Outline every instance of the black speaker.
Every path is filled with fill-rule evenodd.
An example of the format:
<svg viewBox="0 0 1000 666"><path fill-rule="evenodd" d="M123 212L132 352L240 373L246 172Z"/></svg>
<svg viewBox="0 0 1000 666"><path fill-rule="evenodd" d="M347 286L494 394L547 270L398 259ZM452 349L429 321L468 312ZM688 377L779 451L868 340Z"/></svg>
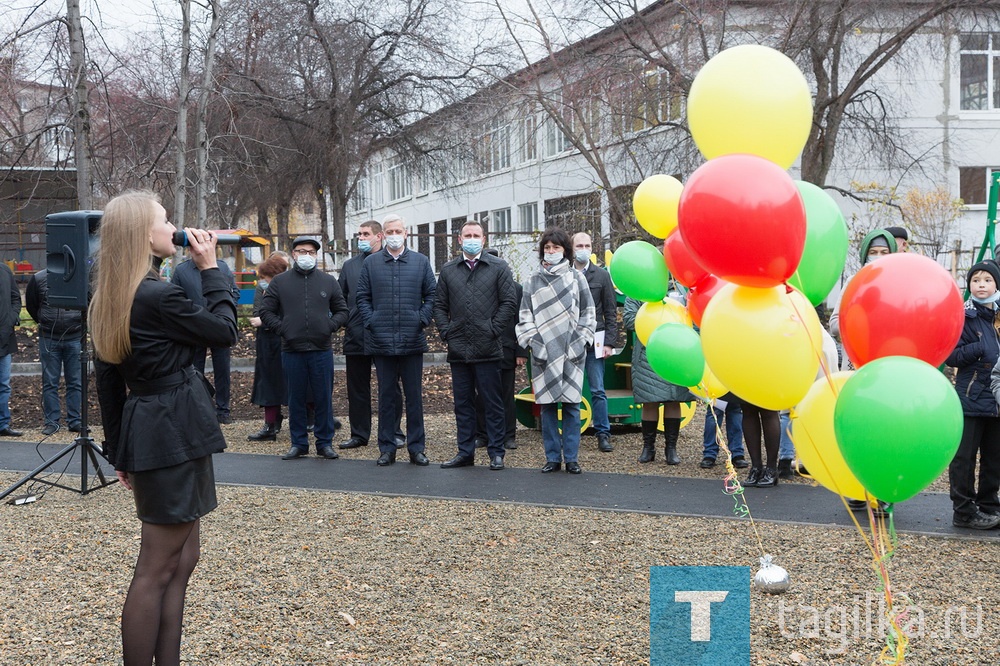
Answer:
<svg viewBox="0 0 1000 666"><path fill-rule="evenodd" d="M102 215L101 211L84 210L57 213L46 216L46 236L48 303L56 308L84 310L88 307L89 281L90 271L99 243L98 231Z"/></svg>

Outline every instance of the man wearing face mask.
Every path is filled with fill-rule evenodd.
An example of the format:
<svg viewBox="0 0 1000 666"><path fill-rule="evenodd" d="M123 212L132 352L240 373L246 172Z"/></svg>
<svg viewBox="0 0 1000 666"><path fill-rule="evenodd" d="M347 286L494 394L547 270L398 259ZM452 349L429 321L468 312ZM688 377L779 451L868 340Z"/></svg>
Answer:
<svg viewBox="0 0 1000 666"><path fill-rule="evenodd" d="M327 459L339 458L332 445L334 430L332 402L333 361L331 335L347 322L348 309L337 279L315 268L321 244L313 238L301 236L294 239L292 246L293 268L274 277L265 293L260 310L260 317L264 325L280 334L282 341L282 363L287 381L291 446L282 459L291 460L305 456L309 449L306 403L310 396L315 404L315 434L317 455Z"/></svg>
<svg viewBox="0 0 1000 666"><path fill-rule="evenodd" d="M356 302L364 325L365 354L373 357L378 381L378 442L380 454L376 465L387 466L395 463L396 449L394 437L399 411L398 385L402 383L406 414L406 437L410 463L421 467L430 464L425 452L425 437L422 400L423 353L428 350L424 330L431 322L435 291L435 279L427 257L406 247L406 232L402 218L391 214L382 221L385 247L364 260L358 281Z"/></svg>
<svg viewBox="0 0 1000 666"><path fill-rule="evenodd" d="M339 445L339 449L351 449L368 445L372 429L371 369L373 364L373 358L365 354L363 321L357 307L357 285L364 260L370 255L381 251L383 238L382 226L379 222L371 220L360 223L358 231L358 244L359 254L345 262L341 269L338 281L348 306L349 316L344 332L343 351L346 363L346 378L351 432L349 440ZM405 445L405 438L400 428L402 397L397 383L396 391L397 395L396 401L401 409L397 412L395 440L398 449Z"/></svg>
<svg viewBox="0 0 1000 666"><path fill-rule="evenodd" d="M498 258L483 252L484 232L479 222L467 221L460 231L462 254L448 262L441 269L434 303L434 319L441 338L448 346L448 360L451 366L457 430L458 454L440 466L445 469L474 465L476 425L476 393L483 402L491 471L504 469L506 427L503 397L501 393L501 362L503 358L503 335L518 308L513 277L507 264Z"/></svg>
<svg viewBox="0 0 1000 666"><path fill-rule="evenodd" d="M610 453L613 449L610 439L610 425L607 402L604 386L605 358L613 354L613 349L618 345L617 304L615 290L608 271L591 263L590 258L593 251L591 238L587 233L579 232L573 238L574 260L573 264L575 269L583 274L587 281L596 310L597 332L604 331L603 345L599 347L595 345L588 346L586 360L586 373L592 394L592 426L596 434L599 451Z"/></svg>

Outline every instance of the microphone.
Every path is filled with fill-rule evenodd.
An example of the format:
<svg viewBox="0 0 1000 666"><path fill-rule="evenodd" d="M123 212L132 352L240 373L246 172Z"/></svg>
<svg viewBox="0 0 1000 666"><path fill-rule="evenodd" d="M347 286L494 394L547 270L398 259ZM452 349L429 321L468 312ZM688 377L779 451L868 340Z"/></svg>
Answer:
<svg viewBox="0 0 1000 666"><path fill-rule="evenodd" d="M217 245L239 245L243 237L237 234L216 233ZM182 247L186 247L189 245L185 229L174 232L172 236L172 242L175 246Z"/></svg>

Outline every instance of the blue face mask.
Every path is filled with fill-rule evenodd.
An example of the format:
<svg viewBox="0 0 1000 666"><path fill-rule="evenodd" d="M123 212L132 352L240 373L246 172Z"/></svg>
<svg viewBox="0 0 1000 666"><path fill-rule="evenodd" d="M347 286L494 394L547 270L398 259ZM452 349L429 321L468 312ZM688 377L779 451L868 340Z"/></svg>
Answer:
<svg viewBox="0 0 1000 666"><path fill-rule="evenodd" d="M269 284L269 282L265 280L258 280L258 285L262 290L266 290Z"/></svg>
<svg viewBox="0 0 1000 666"><path fill-rule="evenodd" d="M358 240L358 246L359 250L364 253L367 253L371 251L371 242L368 240Z"/></svg>
<svg viewBox="0 0 1000 666"><path fill-rule="evenodd" d="M972 300L977 303L985 305L995 303L1000 299L1000 291L996 291L990 296L984 299L980 299L975 297L976 296L971 296Z"/></svg>
<svg viewBox="0 0 1000 666"><path fill-rule="evenodd" d="M591 252L587 250L576 250L574 254L575 261L581 264L588 263L590 259Z"/></svg>
<svg viewBox="0 0 1000 666"><path fill-rule="evenodd" d="M462 248L465 253L471 256L477 255L482 251L483 243L481 239L463 239Z"/></svg>

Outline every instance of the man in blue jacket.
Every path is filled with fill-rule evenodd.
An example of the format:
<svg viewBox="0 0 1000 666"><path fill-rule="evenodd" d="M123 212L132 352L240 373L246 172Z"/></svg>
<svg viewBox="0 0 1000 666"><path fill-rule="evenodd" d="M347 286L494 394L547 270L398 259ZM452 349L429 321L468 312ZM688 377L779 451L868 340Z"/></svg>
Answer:
<svg viewBox="0 0 1000 666"><path fill-rule="evenodd" d="M283 457L287 461L305 456L309 448L306 407L307 398L311 395L315 405L315 434L317 455L327 459L339 458L332 445L334 426L332 406L333 363L331 335L347 322L348 309L337 279L315 268L321 244L311 237L299 236L292 243L293 268L275 277L269 284L260 308L260 317L265 326L279 333L282 339L282 362L288 386L290 449Z"/></svg>
<svg viewBox="0 0 1000 666"><path fill-rule="evenodd" d="M378 442L380 454L376 465L387 466L395 463L396 449L394 439L396 416L400 407L396 387L401 381L405 398L407 447L411 464L422 466L430 464L425 452L425 437L422 402L422 377L423 353L428 350L424 329L431 323L436 287L435 279L427 257L406 247L406 233L402 217L390 215L383 219L384 246L381 251L373 253L364 261L357 285L357 304L364 326L365 353L373 357L378 381Z"/></svg>

